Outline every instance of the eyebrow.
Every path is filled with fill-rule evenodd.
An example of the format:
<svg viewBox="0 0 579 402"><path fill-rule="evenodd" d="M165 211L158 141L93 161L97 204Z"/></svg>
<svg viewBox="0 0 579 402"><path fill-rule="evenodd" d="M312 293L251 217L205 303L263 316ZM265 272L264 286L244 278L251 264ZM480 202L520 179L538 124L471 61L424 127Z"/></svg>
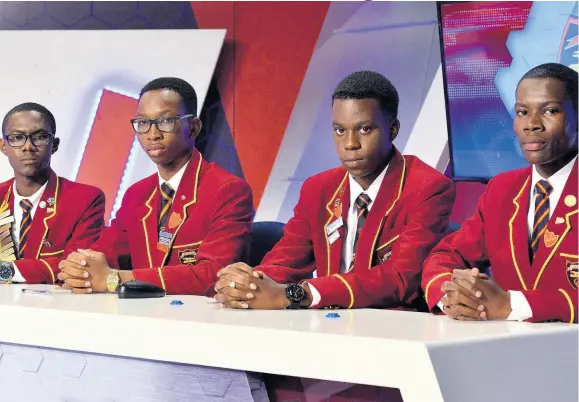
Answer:
<svg viewBox="0 0 579 402"><path fill-rule="evenodd" d="M167 117L162 115L166 114L172 111L169 109L164 109L159 113L160 115L160 117ZM140 113L136 115L135 118L146 118Z"/></svg>
<svg viewBox="0 0 579 402"><path fill-rule="evenodd" d="M364 120L362 121L358 121L354 123L355 126L359 126L367 124L372 124L372 121L368 120ZM342 126L344 125L335 121L332 121L332 125L335 126Z"/></svg>
<svg viewBox="0 0 579 402"><path fill-rule="evenodd" d="M563 105L563 102L562 102L555 100L550 100L548 101L542 102L540 105L540 107L545 107L546 105L553 104ZM516 102L515 105L515 107L520 106L520 107L524 107L528 105L526 103Z"/></svg>

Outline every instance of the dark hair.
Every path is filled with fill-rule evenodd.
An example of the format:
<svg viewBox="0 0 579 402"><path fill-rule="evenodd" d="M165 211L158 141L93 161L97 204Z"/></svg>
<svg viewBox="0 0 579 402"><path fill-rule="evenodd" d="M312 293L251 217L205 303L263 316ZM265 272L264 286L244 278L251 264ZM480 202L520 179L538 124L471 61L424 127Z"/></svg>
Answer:
<svg viewBox="0 0 579 402"><path fill-rule="evenodd" d="M379 73L370 71L358 71L349 75L340 82L336 88L332 96L332 105L335 99L374 99L378 101L382 112L390 115L394 118L397 118L399 99L397 90L389 80Z"/></svg>
<svg viewBox="0 0 579 402"><path fill-rule="evenodd" d="M55 119L52 113L45 107L39 104L31 102L27 102L18 105L12 108L5 116L2 123L2 132L4 135L5 128L10 117L18 112L33 111L37 112L43 115L47 122L51 130L51 134L56 134L56 124Z"/></svg>
<svg viewBox="0 0 579 402"><path fill-rule="evenodd" d="M138 98L141 98L143 94L149 91L164 89L170 90L179 94L185 107L186 113L197 116L197 96L193 87L183 79L171 77L161 77L151 81L143 87Z"/></svg>
<svg viewBox="0 0 579 402"><path fill-rule="evenodd" d="M546 63L535 67L530 70L522 77L517 86L525 79L546 78L553 78L562 81L565 85L565 93L566 95L572 103L576 116L578 111L578 73L574 70L564 65L556 63Z"/></svg>

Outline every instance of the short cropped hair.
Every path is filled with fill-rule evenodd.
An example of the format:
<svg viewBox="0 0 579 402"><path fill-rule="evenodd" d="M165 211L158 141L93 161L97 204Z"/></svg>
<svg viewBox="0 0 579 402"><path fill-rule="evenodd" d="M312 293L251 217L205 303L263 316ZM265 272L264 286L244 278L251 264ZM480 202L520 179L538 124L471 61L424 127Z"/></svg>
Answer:
<svg viewBox="0 0 579 402"><path fill-rule="evenodd" d="M358 71L349 75L340 82L336 88L332 96L332 104L337 99L374 99L378 101L380 108L382 112L396 118L398 113L399 98L397 90L391 82L381 74L371 71Z"/></svg>
<svg viewBox="0 0 579 402"><path fill-rule="evenodd" d="M578 72L564 65L557 63L546 63L535 67L528 71L521 79L518 84L525 79L546 78L553 78L559 80L564 83L566 95L572 103L576 116L578 111Z"/></svg>
<svg viewBox="0 0 579 402"><path fill-rule="evenodd" d="M34 111L42 114L44 118L47 122L50 128L52 134L56 134L56 124L55 119L52 113L45 107L39 104L31 102L27 102L18 105L12 108L4 117L2 124L2 132L4 135L6 125L11 116L19 112L27 112Z"/></svg>
<svg viewBox="0 0 579 402"><path fill-rule="evenodd" d="M161 77L151 81L143 87L138 98L141 98L143 94L150 91L166 89L177 93L180 95L187 114L192 114L197 117L197 97L195 89L186 81L182 79L173 77Z"/></svg>

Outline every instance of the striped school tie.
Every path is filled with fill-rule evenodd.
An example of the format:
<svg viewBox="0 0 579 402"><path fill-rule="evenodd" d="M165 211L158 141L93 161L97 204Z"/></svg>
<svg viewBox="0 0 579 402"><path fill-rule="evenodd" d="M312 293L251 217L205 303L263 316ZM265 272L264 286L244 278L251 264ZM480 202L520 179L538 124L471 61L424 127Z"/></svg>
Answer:
<svg viewBox="0 0 579 402"><path fill-rule="evenodd" d="M354 266L355 254L359 236L368 214L368 206L372 200L367 194L362 193L356 198L355 204L357 211L358 219L357 224L357 228L355 236L353 248L354 252L352 261L346 273L352 271Z"/></svg>
<svg viewBox="0 0 579 402"><path fill-rule="evenodd" d="M33 206L31 202L26 199L22 199L19 204L23 211L21 225L20 223L19 246L18 258L21 259L24 257L24 252L26 247L26 243L29 231L31 226L32 220L31 211Z"/></svg>
<svg viewBox="0 0 579 402"><path fill-rule="evenodd" d="M549 219L550 211L549 195L553 189L549 182L546 180L540 180L535 187L535 200L534 223L531 240L531 255L534 257L541 239L546 230Z"/></svg>
<svg viewBox="0 0 579 402"><path fill-rule="evenodd" d="M160 188L161 200L161 210L159 220L159 226L160 230L165 230L173 198L175 192L172 188L168 183L163 183Z"/></svg>

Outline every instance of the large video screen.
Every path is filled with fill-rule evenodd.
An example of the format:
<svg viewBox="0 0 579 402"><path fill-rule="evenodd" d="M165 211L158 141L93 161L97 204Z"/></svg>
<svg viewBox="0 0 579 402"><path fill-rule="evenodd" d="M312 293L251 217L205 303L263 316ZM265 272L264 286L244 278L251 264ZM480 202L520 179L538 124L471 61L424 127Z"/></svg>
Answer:
<svg viewBox="0 0 579 402"><path fill-rule="evenodd" d="M512 127L513 123L516 85L524 73L533 67L548 62L559 62L578 70L578 53L577 2L438 2L442 45L442 53L452 173L456 180L489 179L501 172L526 166Z"/></svg>

